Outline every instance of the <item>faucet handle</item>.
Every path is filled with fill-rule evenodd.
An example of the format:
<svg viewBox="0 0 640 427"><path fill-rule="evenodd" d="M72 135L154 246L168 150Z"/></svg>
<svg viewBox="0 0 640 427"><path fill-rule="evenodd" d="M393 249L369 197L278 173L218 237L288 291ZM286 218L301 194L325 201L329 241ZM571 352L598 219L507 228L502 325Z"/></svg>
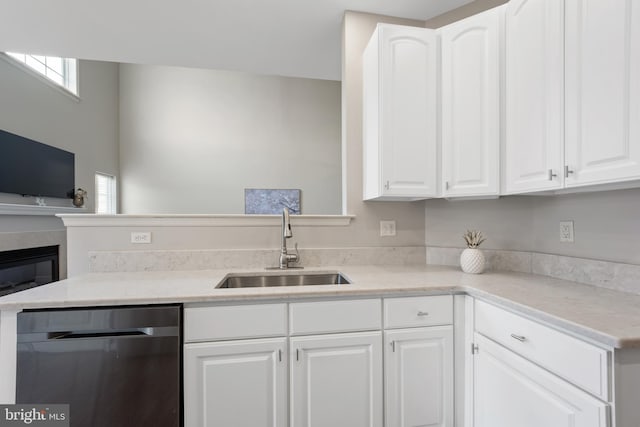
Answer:
<svg viewBox="0 0 640 427"><path fill-rule="evenodd" d="M296 254L296 257L295 262L298 263L302 260L301 259L298 248L298 243L296 242L294 246Z"/></svg>

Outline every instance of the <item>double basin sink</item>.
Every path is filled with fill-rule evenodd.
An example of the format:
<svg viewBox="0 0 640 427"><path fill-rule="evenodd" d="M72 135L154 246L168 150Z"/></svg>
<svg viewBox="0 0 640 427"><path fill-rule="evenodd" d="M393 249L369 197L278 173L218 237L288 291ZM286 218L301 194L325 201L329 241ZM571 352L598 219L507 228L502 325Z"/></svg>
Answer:
<svg viewBox="0 0 640 427"><path fill-rule="evenodd" d="M228 274L215 288L241 288L264 287L295 286L326 285L342 285L351 283L345 276L338 272L315 272L286 274L281 272L257 274Z"/></svg>

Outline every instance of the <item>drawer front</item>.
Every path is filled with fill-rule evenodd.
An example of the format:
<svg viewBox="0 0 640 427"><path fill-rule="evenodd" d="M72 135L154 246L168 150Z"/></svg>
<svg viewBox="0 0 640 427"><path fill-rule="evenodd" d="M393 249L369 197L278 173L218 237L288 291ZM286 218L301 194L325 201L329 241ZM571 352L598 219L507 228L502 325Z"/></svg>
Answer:
<svg viewBox="0 0 640 427"><path fill-rule="evenodd" d="M286 336L286 304L257 304L255 305L221 306L205 307L189 307L184 309L184 336L185 342L190 342L261 337Z"/></svg>
<svg viewBox="0 0 640 427"><path fill-rule="evenodd" d="M373 330L381 329L381 299L367 299L365 300L331 301L315 302L291 303L289 309L289 323L291 335L301 335L315 333L326 333Z"/></svg>
<svg viewBox="0 0 640 427"><path fill-rule="evenodd" d="M536 322L484 302L476 300L475 307L475 329L480 333L545 368L566 379L583 389L605 400L609 400L609 356L608 351Z"/></svg>
<svg viewBox="0 0 640 427"><path fill-rule="evenodd" d="M419 327L425 326L444 325L453 324L453 297L450 295L442 296L413 297L393 298L384 299L384 328L390 328Z"/></svg>

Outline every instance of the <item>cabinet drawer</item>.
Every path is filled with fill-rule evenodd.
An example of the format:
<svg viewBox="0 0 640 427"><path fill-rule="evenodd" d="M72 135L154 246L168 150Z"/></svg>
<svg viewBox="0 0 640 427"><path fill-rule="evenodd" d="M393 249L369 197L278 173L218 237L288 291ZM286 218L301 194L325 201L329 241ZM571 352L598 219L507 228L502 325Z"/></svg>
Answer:
<svg viewBox="0 0 640 427"><path fill-rule="evenodd" d="M320 302L290 303L289 320L291 335L298 335L314 333L327 333L370 330L381 329L381 299L368 299L364 300L332 301Z"/></svg>
<svg viewBox="0 0 640 427"><path fill-rule="evenodd" d="M184 309L184 337L186 342L263 337L282 336L286 335L286 304L257 304L255 305L221 306L205 307L189 307Z"/></svg>
<svg viewBox="0 0 640 427"><path fill-rule="evenodd" d="M384 299L384 328L390 328L417 327L439 325L453 324L453 299L451 295L445 295L443 296L411 297L395 298Z"/></svg>
<svg viewBox="0 0 640 427"><path fill-rule="evenodd" d="M609 356L608 351L536 322L484 302L475 300L475 329L480 333L545 368L566 379L585 390L605 400L609 400Z"/></svg>

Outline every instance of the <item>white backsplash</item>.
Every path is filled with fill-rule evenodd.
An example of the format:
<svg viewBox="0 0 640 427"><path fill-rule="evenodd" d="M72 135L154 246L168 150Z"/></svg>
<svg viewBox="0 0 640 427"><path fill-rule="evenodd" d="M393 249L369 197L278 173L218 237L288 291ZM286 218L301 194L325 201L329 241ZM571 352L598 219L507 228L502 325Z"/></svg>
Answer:
<svg viewBox="0 0 640 427"><path fill-rule="evenodd" d="M163 250L141 251L89 251L90 272L176 271L218 269L226 268L233 269L276 267L279 251L272 249L236 249L232 250ZM537 274L610 289L640 294L640 265L635 265L524 251L510 251L485 249L486 271L506 271ZM459 266L459 259L463 248L411 246L413 247L373 247L305 249L300 251L301 265L307 267L354 265L415 265L424 264L426 250L426 263L430 265L440 265Z"/></svg>
<svg viewBox="0 0 640 427"><path fill-rule="evenodd" d="M239 249L235 250L164 250L142 251L89 251L89 267L91 272L126 272L141 271L198 270L228 268L254 268L275 267L278 262L279 251L272 249ZM409 265L424 264L425 254L425 247L382 247L305 249L300 250L301 266L309 267L351 265Z"/></svg>
<svg viewBox="0 0 640 427"><path fill-rule="evenodd" d="M620 263L565 256L532 252L492 250L483 250L487 263L486 267L487 271L508 271L537 274L581 283L615 290L640 294L640 265ZM427 254L427 264L459 266L459 258L463 248L437 247L428 246L426 250Z"/></svg>
<svg viewBox="0 0 640 427"><path fill-rule="evenodd" d="M489 250L483 250L486 261L486 271L511 271L516 272L531 273L531 252L515 251ZM463 248L426 247L427 265L439 265L460 266L460 258Z"/></svg>

